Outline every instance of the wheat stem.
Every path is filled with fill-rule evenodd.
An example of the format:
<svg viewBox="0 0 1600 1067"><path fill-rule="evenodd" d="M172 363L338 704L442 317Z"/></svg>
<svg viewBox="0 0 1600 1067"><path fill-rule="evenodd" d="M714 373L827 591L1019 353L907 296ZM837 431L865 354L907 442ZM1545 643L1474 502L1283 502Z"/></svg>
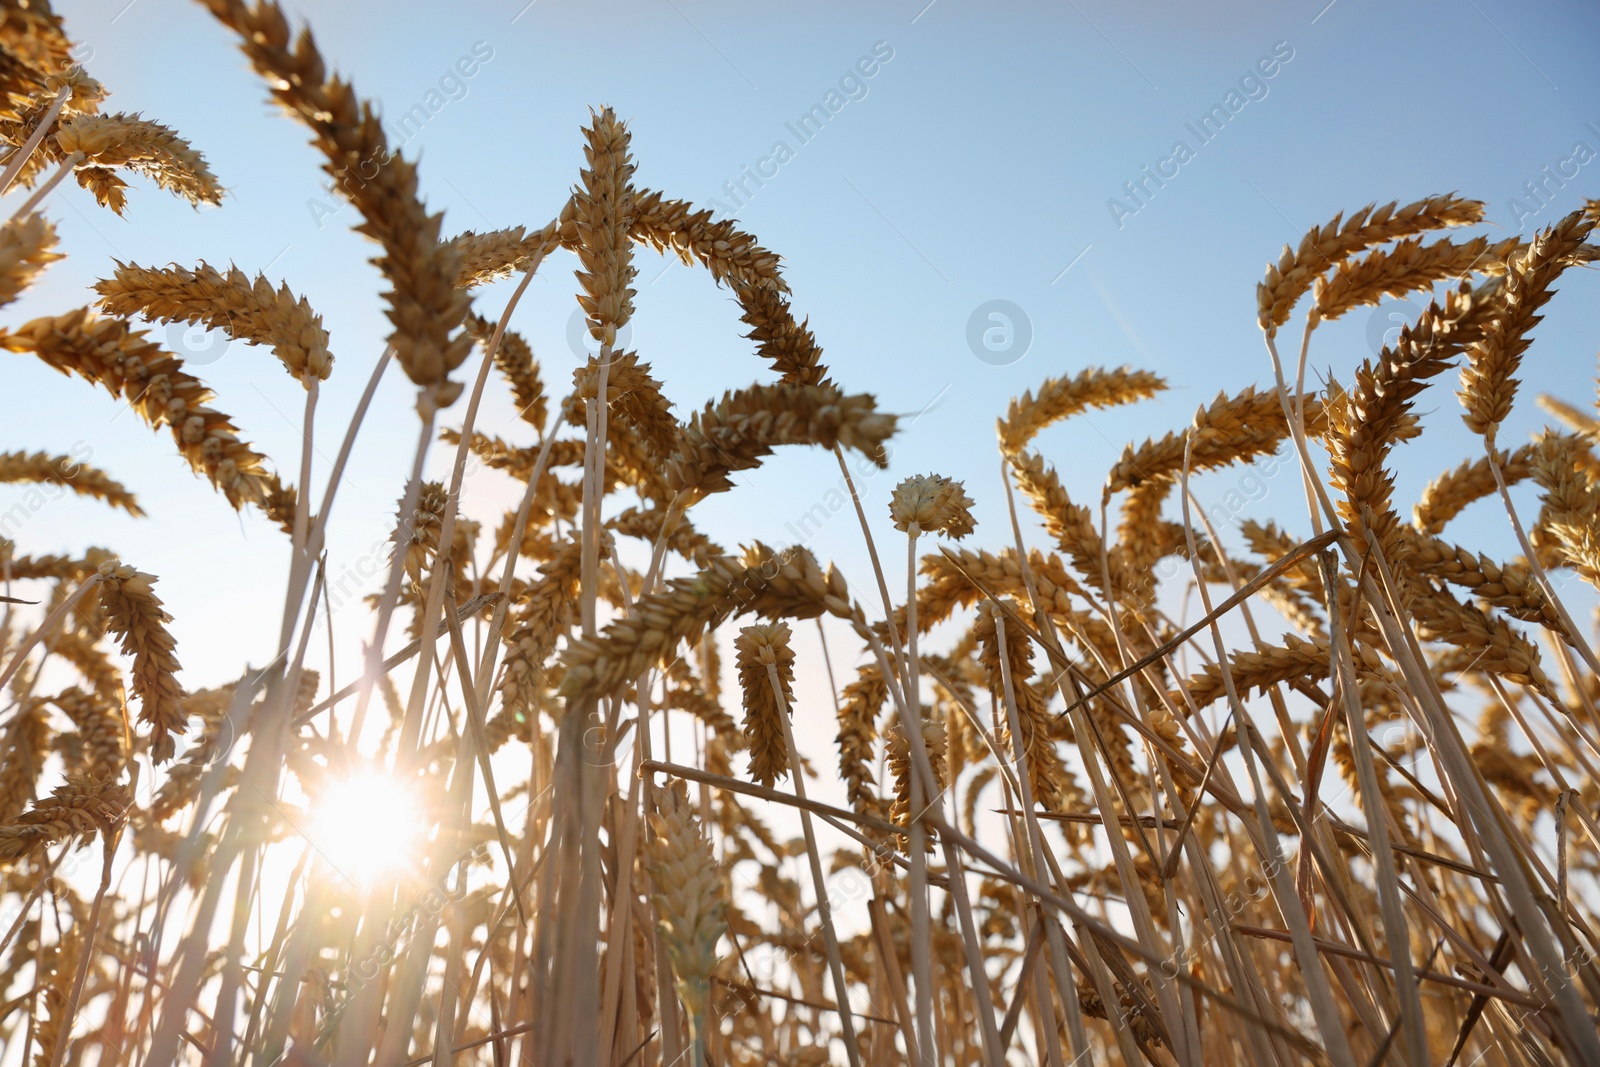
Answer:
<svg viewBox="0 0 1600 1067"><path fill-rule="evenodd" d="M1213 618L1210 626L1217 659L1242 741L1241 750L1252 787L1257 818L1269 855L1267 868L1279 906L1292 933L1295 955L1303 970L1313 1013L1330 1057L1336 1067L1354 1067L1354 1060L1318 954L1315 949L1306 915L1300 905L1300 898L1288 880L1286 859L1275 828L1272 823L1256 762L1255 732L1236 690L1228 662L1227 650L1219 627ZM1191 563L1195 571L1198 591L1208 617L1213 609L1199 565L1199 556L1189 515L1188 495L1183 495L1184 524Z"/></svg>
<svg viewBox="0 0 1600 1067"><path fill-rule="evenodd" d="M0 173L0 196L9 191L11 186L38 146L49 132L72 94L71 86L63 86L56 94L27 139L9 157L5 170Z"/></svg>
<svg viewBox="0 0 1600 1067"><path fill-rule="evenodd" d="M12 219L18 219L26 216L35 210L76 166L83 158L81 151L67 154L48 180L41 184L13 215Z"/></svg>
<svg viewBox="0 0 1600 1067"><path fill-rule="evenodd" d="M353 744L359 743L373 686L378 676L383 659L383 648L392 616L396 606L404 569L404 552L396 552L379 598L373 638L367 649L356 709L348 736ZM400 503L394 538L396 546L405 544L414 512L422 490L422 473L432 436L436 408L431 394L438 387L430 385L422 388L423 399L419 401L422 422L404 494Z"/></svg>
<svg viewBox="0 0 1600 1067"><path fill-rule="evenodd" d="M87 593L102 581L103 575L96 574L85 581L49 613L40 625L31 632L17 647L8 666L0 676L0 689L4 688L11 680L35 645L58 625L64 617L75 610L77 605Z"/></svg>
<svg viewBox="0 0 1600 1067"><path fill-rule="evenodd" d="M1563 601L1558 595L1525 531L1510 496L1508 486L1491 440L1487 446L1487 463L1508 518L1529 568L1549 602L1557 612L1570 643L1580 654L1591 671L1600 676L1600 660L1569 613Z"/></svg>
<svg viewBox="0 0 1600 1067"><path fill-rule="evenodd" d="M108 837L104 851L99 885L83 932L78 962L69 994L63 1007L64 1015L59 1024L54 1045L50 1052L49 1067L60 1067L67 1048L90 965L94 960L93 950L105 899L111 883L111 862L114 849L113 839Z"/></svg>
<svg viewBox="0 0 1600 1067"><path fill-rule="evenodd" d="M800 816L820 923L822 927L846 1053L852 1067L859 1067L860 1060L847 983L840 955L838 937L834 927L832 908L810 811L801 807ZM796 796L803 802L807 799L803 767L794 739L790 708L779 677L775 659L766 663L768 683L777 705Z"/></svg>

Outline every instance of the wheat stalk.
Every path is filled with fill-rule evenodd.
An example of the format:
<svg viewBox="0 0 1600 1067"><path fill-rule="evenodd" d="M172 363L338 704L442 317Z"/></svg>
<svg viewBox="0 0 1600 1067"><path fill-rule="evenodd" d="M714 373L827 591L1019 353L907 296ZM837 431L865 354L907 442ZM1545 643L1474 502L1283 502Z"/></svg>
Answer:
<svg viewBox="0 0 1600 1067"><path fill-rule="evenodd" d="M890 495L888 523L905 536L904 587L890 590L856 476L887 467L896 419L830 367L773 254L741 224L637 184L630 130L609 108L590 113L576 186L536 209L548 223L442 237L412 164L396 156L377 112L272 3L206 0L312 141L378 254L395 343L377 357L319 498L309 496L331 355L315 303L232 267L101 267L100 306L3 327L0 344L103 387L159 428L234 506L252 505L291 535L284 614L264 671L189 664L235 682L186 694L154 581L102 549L50 550L31 525L0 546L5 758L0 761L0 907L16 910L0 942L0 1041L46 1067L115 1052L148 1062L748 1064L852 1063L1381 1062L1591 1062L1600 974L1592 959L1600 661L1574 622L1562 572L1600 587L1600 462L1590 404L1539 398L1564 431L1500 444L1536 327L1565 268L1592 263L1593 203L1532 238L1434 232L1482 220L1482 204L1450 195L1335 216L1270 267L1257 296L1275 386L1228 385L1179 430L1141 432L1106 471L1099 514L1077 502L1079 467L1044 431L1082 414L1151 397L1167 383L1138 368L1068 367L1011 402L997 426L1010 537L928 552L924 535L985 541L964 485L933 473L905 478ZM46 3L0 8L0 182L34 190L0 232L0 303L16 300L63 251L38 205L68 176L120 214L131 169L201 203L224 199L200 155L166 126L99 110L105 96ZM854 505L879 596L866 598L806 548L720 547L740 479L787 445L829 448ZM773 374L706 398L682 396L671 363L617 346L634 313L638 255L673 255L733 297L745 339ZM137 319L211 327L272 349L305 390L300 477L285 485L185 366L135 329ZM329 519L365 418L392 361L419 387L419 424L383 576L353 597ZM358 890L298 839L356 766L379 766L424 808L407 868ZM601 351L553 394L529 342L545 335L522 294L558 250L575 255L579 308ZM1427 431L1428 391L1446 368L1461 369L1466 418L1486 448L1429 483L1401 524L1401 446ZM833 737L845 807L820 802L802 755L810 666L790 628L817 619L830 689L835 651L865 653L836 699ZM1219 523L1188 483L1273 454L1293 442L1312 533L1271 503ZM1433 303L1377 357L1308 382L1317 326L1394 295ZM139 514L133 493L84 458L22 448L0 456L0 484L21 495L73 491ZM327 678L364 603L377 612L360 678ZM1522 556L1490 549L1470 508L1496 496ZM461 420L435 428L474 344L481 355ZM1292 382L1274 336L1310 296ZM499 315L470 315L475 289L521 275ZM105 847L98 892L87 893L76 845L96 833ZM724 654L745 708L742 723L723 705ZM511 497L467 475L472 462L510 477ZM1525 528L1510 488L1525 481L1540 504ZM450 478L428 464L436 436L453 449ZM1162 576L1170 559L1187 560L1194 585ZM391 620L415 640L388 649ZM366 720L374 688L388 721Z"/></svg>

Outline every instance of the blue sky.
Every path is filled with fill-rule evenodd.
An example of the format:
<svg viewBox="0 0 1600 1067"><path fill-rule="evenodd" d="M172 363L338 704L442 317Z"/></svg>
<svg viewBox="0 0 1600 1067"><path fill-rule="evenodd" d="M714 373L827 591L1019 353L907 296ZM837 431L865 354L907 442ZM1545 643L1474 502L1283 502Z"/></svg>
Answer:
<svg viewBox="0 0 1600 1067"><path fill-rule="evenodd" d="M930 470L964 479L979 505L979 542L1007 541L993 426L1009 398L1053 375L1126 362L1164 374L1172 389L1156 401L1075 421L1040 438L1076 498L1090 504L1125 441L1178 428L1216 393L1271 379L1254 314L1254 285L1282 245L1342 209L1454 190L1481 198L1505 234L1547 223L1600 191L1600 162L1577 162L1577 143L1600 153L1600 72L1591 55L1600 17L1580 3L1527 6L1487 0L1418 3L974 4L966 0L845 5L481 0L448 4L288 4L314 26L323 53L393 120L421 105L428 115L407 142L430 207L446 211L445 231L544 224L562 205L582 163L579 129L591 106L610 105L630 123L641 185L729 211L784 259L798 313L808 316L839 383L907 416L890 470L865 485L879 539L891 536L883 505L899 477ZM49 202L69 255L10 313L25 317L78 306L116 258L148 264L232 263L288 282L324 315L338 362L323 395L317 484L387 332L369 246L323 189L319 160L300 128L276 111L225 31L197 5L168 0L59 4L116 110L138 111L178 129L205 153L230 194L222 207L195 211L137 179L125 220L102 211L78 188L60 188ZM161 579L192 687L215 682L271 655L287 554L283 536L254 516L236 517L151 433L109 399L21 357L7 357L10 389L0 448L93 449L93 460L132 487L157 519L139 521L72 499L49 504L16 535L23 552L106 544ZM642 253L632 344L653 364L681 414L768 373L741 336L735 303L703 273ZM329 539L336 574L386 537L415 435L411 388L396 374L386 381L356 452ZM297 466L300 392L267 352L179 335L225 409L289 477ZM778 545L839 479L826 453L792 450L695 512L702 529L728 546L755 536ZM1600 317L1591 276L1572 274L1551 306L1524 371L1523 401L1504 433L1513 442L1544 423L1530 396L1542 390L1591 403ZM545 266L516 315L556 391L580 362L568 343L575 260L563 254ZM1450 380L1423 399L1429 434L1400 453L1400 501L1480 447L1459 422ZM1345 381L1402 304L1319 331L1312 365ZM1025 354L979 357L967 339L975 311L997 299L1018 308L1032 338ZM846 511L816 531L810 545L862 589L872 588L858 527ZM1298 479L1277 476L1251 512L1306 529ZM515 487L494 472L474 474L468 510L492 527ZM1485 510L1457 536L1504 556L1512 545L1503 517ZM489 403L486 430L516 433L504 395ZM1196 483L1202 499L1217 499L1240 483L1238 471ZM825 126L802 142L791 126L834 101ZM1523 185L1577 169L1539 205ZM1191 128L1216 105L1228 120L1204 142ZM510 294L496 286L477 302L492 317ZM475 73L459 79L457 61L477 56ZM1123 187L1146 180L1137 202Z"/></svg>

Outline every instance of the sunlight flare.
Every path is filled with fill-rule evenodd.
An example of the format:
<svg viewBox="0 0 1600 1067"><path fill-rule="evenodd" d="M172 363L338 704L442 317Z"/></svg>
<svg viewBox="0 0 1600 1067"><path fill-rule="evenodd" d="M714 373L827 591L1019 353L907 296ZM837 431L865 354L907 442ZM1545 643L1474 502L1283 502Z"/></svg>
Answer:
<svg viewBox="0 0 1600 1067"><path fill-rule="evenodd" d="M306 835L325 863L351 881L365 886L381 876L402 872L414 858L419 846L420 814L412 796L401 782L385 773L367 770L333 783L313 802L313 816Z"/></svg>

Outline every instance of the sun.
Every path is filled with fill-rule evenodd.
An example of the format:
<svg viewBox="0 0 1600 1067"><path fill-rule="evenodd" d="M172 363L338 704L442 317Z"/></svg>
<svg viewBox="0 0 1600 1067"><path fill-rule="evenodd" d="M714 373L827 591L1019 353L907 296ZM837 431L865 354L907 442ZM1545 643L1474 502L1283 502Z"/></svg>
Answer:
<svg viewBox="0 0 1600 1067"><path fill-rule="evenodd" d="M353 883L366 887L382 876L400 873L414 860L420 841L420 814L411 791L391 775L369 770L359 772L330 784L314 801L314 813L305 835L324 863Z"/></svg>

